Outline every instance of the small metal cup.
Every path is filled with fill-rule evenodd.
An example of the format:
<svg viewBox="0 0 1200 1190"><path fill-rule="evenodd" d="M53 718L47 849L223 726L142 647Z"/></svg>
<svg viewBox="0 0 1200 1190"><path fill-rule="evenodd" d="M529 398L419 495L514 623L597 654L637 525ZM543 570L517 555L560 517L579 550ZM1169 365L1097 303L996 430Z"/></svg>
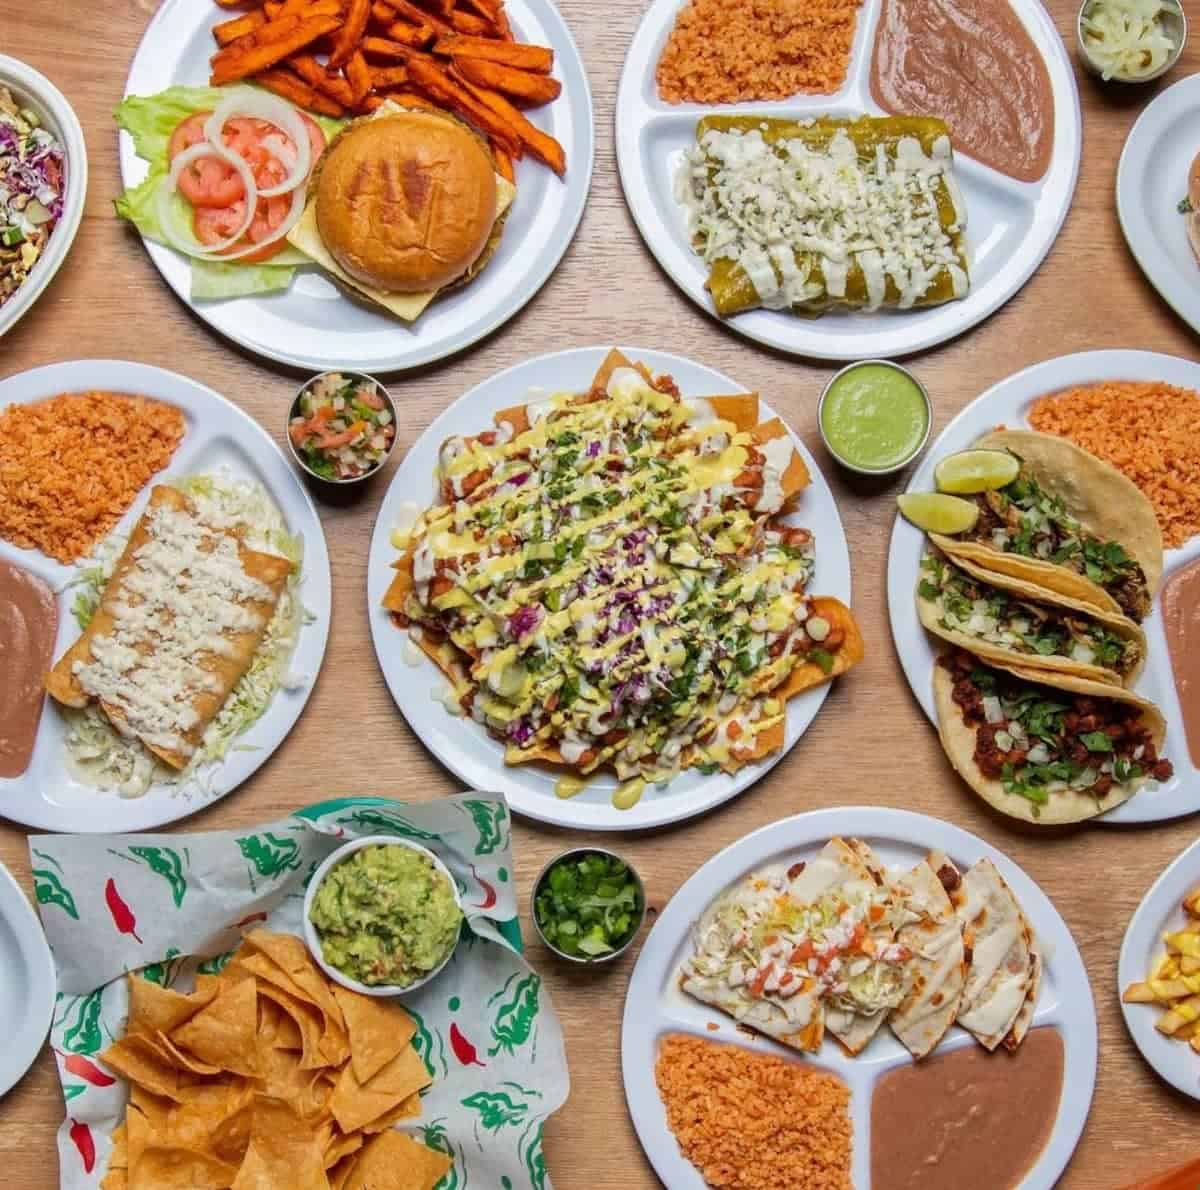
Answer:
<svg viewBox="0 0 1200 1190"><path fill-rule="evenodd" d="M1187 37L1187 21L1185 13L1179 0L1164 0L1165 10L1160 18L1167 36L1173 41L1174 49L1162 66L1150 74L1134 78L1114 74L1109 81L1127 84L1137 84L1151 82L1163 76L1177 64L1185 46ZM1078 52L1086 69L1098 78L1102 77L1103 71L1093 58L1084 38L1084 17L1096 0L1083 0L1078 13L1076 27Z"/></svg>
<svg viewBox="0 0 1200 1190"><path fill-rule="evenodd" d="M580 847L567 850L554 857L543 867L533 885L530 897L530 916L539 938L555 956L565 961L585 966L601 965L618 959L638 937L644 923L647 908L644 884L636 870L623 856L602 847ZM619 947L606 954L594 957L569 955L547 940L537 919L536 902L537 894L551 867L564 858L600 855L615 859L625 864L637 886L641 907L637 924L627 940Z"/></svg>

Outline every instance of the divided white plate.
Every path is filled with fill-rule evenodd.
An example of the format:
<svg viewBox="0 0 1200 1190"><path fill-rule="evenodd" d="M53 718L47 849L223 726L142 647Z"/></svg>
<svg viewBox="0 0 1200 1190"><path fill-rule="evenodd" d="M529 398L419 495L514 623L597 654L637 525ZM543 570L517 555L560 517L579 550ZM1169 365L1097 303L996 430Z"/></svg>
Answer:
<svg viewBox="0 0 1200 1190"><path fill-rule="evenodd" d="M352 301L315 267L302 269L287 292L213 302L191 302L189 260L167 247L147 241L145 246L159 272L183 302L214 329L258 355L316 372L352 363L359 369L378 373L410 368L447 357L484 337L520 310L544 284L570 244L586 204L594 156L593 108L587 77L572 35L551 0L511 0L506 9L518 40L551 46L555 52L555 76L563 82L563 94L553 104L529 112L530 119L561 142L567 155L567 177L561 181L546 167L530 159L517 163L518 195L495 258L472 284L434 303L413 325ZM222 11L204 0L167 0L153 17L134 56L124 94L151 95L174 85L206 85L214 46L211 29ZM135 155L131 137L119 136L122 184L134 186L144 178L149 166Z"/></svg>
<svg viewBox="0 0 1200 1190"><path fill-rule="evenodd" d="M186 433L162 478L179 477L220 468L259 481L276 502L290 531L303 537L305 555L299 595L312 617L301 630L291 667L301 685L295 690L280 689L265 714L240 738L222 763L199 770L196 780L176 788L154 785L141 797L127 798L84 785L68 770L63 743L64 724L51 699L45 699L36 745L29 767L20 778L0 779L0 816L39 829L76 832L123 832L144 830L175 821L224 796L255 772L282 742L304 708L323 659L330 621L331 579L325 540L318 515L298 476L271 438L252 418L217 393L181 375L147 365L113 360L85 360L51 365L15 375L0 383L0 409L12 403L29 403L61 393L102 390L147 396L177 405L186 416ZM59 625L54 658L58 658L80 633L71 611L77 566L64 566L35 550L21 550L0 539L0 557L40 577L58 592ZM147 503L151 480L113 531L127 536Z"/></svg>
<svg viewBox="0 0 1200 1190"><path fill-rule="evenodd" d="M1129 984L1146 980L1153 964L1165 953L1161 934L1182 928L1186 920L1181 904L1183 897L1200 883L1200 840L1184 850L1166 869L1146 894L1131 919L1124 936L1119 958L1116 992L1119 998ZM1187 1042L1174 1040L1159 1032L1154 1025L1165 1010L1154 1004L1125 1003L1121 1001L1122 1013L1132 1038L1145 1059L1160 1076L1184 1094L1200 1100L1200 1057Z"/></svg>
<svg viewBox="0 0 1200 1190"><path fill-rule="evenodd" d="M4 865L0 864L0 1017L5 1023L7 1041L0 1049L0 1096L4 1095L25 1073L37 1057L50 1027L55 1001L56 980L52 957L41 924L20 887Z"/></svg>
<svg viewBox="0 0 1200 1190"><path fill-rule="evenodd" d="M451 435L476 433L492 427L493 412L525 401L532 394L585 390L609 349L595 346L536 357L491 377L455 401L414 444L398 468L382 504L371 541L368 571L368 610L375 649L392 695L414 732L435 755L469 787L504 794L516 812L554 824L594 830L630 830L662 825L701 814L736 795L757 780L798 741L827 697L828 683L788 701L785 748L762 763L748 765L733 776L686 771L662 790L651 786L633 809L621 812L610 804L617 780L609 774L595 776L581 793L565 801L554 794L558 773L540 765L505 766L502 746L476 723L451 716L438 699L447 684L433 663L421 654L415 667L404 660L406 638L381 606L398 554L388 539L406 502L426 508L438 497L433 479L440 445ZM845 537L832 494L813 456L793 433L793 441L813 476L789 522L810 528L816 536L817 563L810 591L850 602L850 563ZM685 398L745 391L743 386L717 372L676 355L622 346L628 358L646 363L654 372L672 374ZM766 401L760 402L763 421L775 415Z"/></svg>
<svg viewBox="0 0 1200 1190"><path fill-rule="evenodd" d="M1010 0L1045 59L1053 92L1055 127L1053 156L1046 174L1036 184L1016 181L956 151L954 168L967 204L972 287L965 299L925 310L830 314L809 320L783 312L757 310L725 320L733 330L780 350L807 357L835 360L902 356L945 341L981 322L1021 288L1048 253L1069 207L1075 187L1081 147L1081 118L1074 72L1051 18L1038 0ZM723 105L669 104L658 97L654 71L683 0L654 0L634 36L620 82L616 111L616 147L621 178L628 205L651 252L684 293L709 313L715 314L705 283L708 271L689 245L684 212L673 197L673 181L684 149L694 143L697 120L705 113L801 118L822 115L884 114L870 96L870 63L881 0L866 0L861 8L846 80L839 92L825 96L796 96L783 101Z"/></svg>
<svg viewBox="0 0 1200 1190"><path fill-rule="evenodd" d="M1027 410L1037 397L1078 385L1109 380L1159 381L1200 391L1200 364L1161 354L1126 350L1084 352L1052 359L1026 369L998 383L964 408L937 437L911 478L907 491L934 490L933 470L942 457L965 448L990 429L1002 425L1011 429L1028 429ZM1200 810L1200 772L1191 763L1160 614L1155 613L1142 625L1148 640L1147 665L1133 689L1160 706L1169 724L1162 753L1174 763L1175 775L1166 783L1144 786L1130 800L1096 820L1108 823L1154 822L1177 817ZM914 599L925 535L897 514L888 557L888 603L893 637L910 687L929 719L936 724L931 682L935 655L932 639L920 624ZM1200 537L1195 537L1182 548L1165 552L1163 579L1200 554ZM963 796L973 796L963 784Z"/></svg>
<svg viewBox="0 0 1200 1190"><path fill-rule="evenodd" d="M1200 115L1200 75L1191 75L1163 91L1145 108L1128 134L1118 165L1116 192L1119 220L1130 250L1152 285L1193 329L1200 332L1200 267L1188 242L1184 217L1176 207L1187 194L1189 169L1200 148L1196 130Z"/></svg>
<svg viewBox="0 0 1200 1190"><path fill-rule="evenodd" d="M691 949L690 927L717 895L753 870L770 863L810 858L834 835L863 838L889 869L911 867L933 849L941 849L962 869L985 856L992 860L1018 899L1042 944L1046 962L1033 1027L1052 1026L1060 1031L1065 1045L1064 1085L1056 1122L1042 1155L1021 1184L1021 1190L1050 1190L1073 1154L1088 1115L1095 1082L1098 1050L1096 1014L1087 974L1074 939L1056 908L1030 877L997 849L958 827L917 813L871 806L817 810L772 823L730 845L698 869L669 902L644 943L628 987L622 1029L622 1070L627 1104L642 1145L662 1182L673 1190L703 1190L704 1180L678 1149L655 1084L654 1069L660 1038L678 1032L811 1064L836 1074L850 1087L853 1136L852 1181L857 1190L870 1190L871 1089L882 1075L913 1060L885 1027L856 1059L847 1056L833 1039L826 1039L817 1055L806 1056L764 1037L740 1033L731 1018L684 995L677 987L677 970ZM976 1044L963 1030L954 1025L936 1053Z"/></svg>

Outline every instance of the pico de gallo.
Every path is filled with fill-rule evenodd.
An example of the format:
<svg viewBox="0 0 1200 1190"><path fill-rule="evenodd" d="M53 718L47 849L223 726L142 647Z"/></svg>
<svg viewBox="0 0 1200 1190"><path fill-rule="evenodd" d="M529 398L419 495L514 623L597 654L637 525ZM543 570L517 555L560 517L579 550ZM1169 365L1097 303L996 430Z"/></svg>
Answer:
<svg viewBox="0 0 1200 1190"><path fill-rule="evenodd" d="M0 308L17 293L42 255L52 233L62 214L65 189L65 155L63 147L32 110L20 107L8 89L0 85Z"/></svg>
<svg viewBox="0 0 1200 1190"><path fill-rule="evenodd" d="M364 375L350 375L334 372L320 375L306 385L297 398L289 424L289 434L299 459L313 474L324 480L342 481L362 478L382 465L393 445L395 436L394 412L389 399L376 381Z"/></svg>

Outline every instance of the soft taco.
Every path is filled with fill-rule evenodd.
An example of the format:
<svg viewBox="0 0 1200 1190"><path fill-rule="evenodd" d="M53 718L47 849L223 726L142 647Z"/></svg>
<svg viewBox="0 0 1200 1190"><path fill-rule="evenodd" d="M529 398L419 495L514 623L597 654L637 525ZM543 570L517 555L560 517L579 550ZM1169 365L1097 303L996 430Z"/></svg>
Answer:
<svg viewBox="0 0 1200 1190"><path fill-rule="evenodd" d="M974 495L981 513L973 529L954 538L930 535L944 552L1096 607L1122 613L1139 623L1148 615L1161 577L1163 561L1161 532L1152 505L1138 487L1114 468L1063 438L1027 431L995 431L975 442L977 448L1009 451L1021 461L1019 476L1003 488Z"/></svg>
<svg viewBox="0 0 1200 1190"><path fill-rule="evenodd" d="M1166 781L1174 772L1170 761L1159 757L1167 726L1157 707L1132 692L1068 674L989 664L963 649L943 652L934 668L934 695L942 743L953 766L983 799L1006 815L1043 825L1077 822L1103 813L1128 800L1146 780Z"/></svg>
<svg viewBox="0 0 1200 1190"><path fill-rule="evenodd" d="M1049 591L1033 583L993 572L960 556L951 556L932 547L922 560L917 592L918 614L925 628L949 643L965 648L987 660L1064 673L1107 684L1131 686L1142 669L1146 653L1146 640L1139 626L1126 617Z"/></svg>

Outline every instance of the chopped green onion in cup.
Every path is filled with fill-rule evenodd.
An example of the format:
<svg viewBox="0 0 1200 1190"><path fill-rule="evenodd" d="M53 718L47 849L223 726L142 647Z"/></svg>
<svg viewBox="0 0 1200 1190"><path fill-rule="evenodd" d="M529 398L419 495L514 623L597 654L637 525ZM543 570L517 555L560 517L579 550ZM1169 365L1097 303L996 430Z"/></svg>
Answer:
<svg viewBox="0 0 1200 1190"><path fill-rule="evenodd" d="M582 854L575 853L558 860L542 876L535 894L534 909L537 924L549 945L570 957L586 960L599 959L623 947L637 931L642 917L642 896L638 881L626 864L615 857L598 853Z"/></svg>

